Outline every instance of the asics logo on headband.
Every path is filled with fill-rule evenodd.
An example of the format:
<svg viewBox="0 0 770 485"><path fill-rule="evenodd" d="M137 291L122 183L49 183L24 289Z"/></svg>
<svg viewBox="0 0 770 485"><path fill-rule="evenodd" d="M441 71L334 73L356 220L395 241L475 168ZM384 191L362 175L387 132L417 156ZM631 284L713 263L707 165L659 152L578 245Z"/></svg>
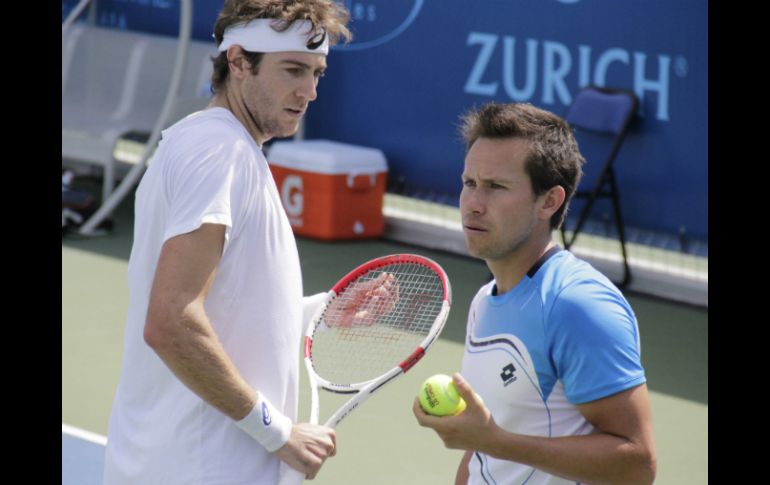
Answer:
<svg viewBox="0 0 770 485"><path fill-rule="evenodd" d="M308 41L306 45L309 50L315 50L319 48L323 44L326 37L326 32L322 31L310 39Z"/></svg>
<svg viewBox="0 0 770 485"><path fill-rule="evenodd" d="M226 51L231 45L239 45L245 50L251 52L302 52L327 55L329 48L329 41L326 31L322 29L314 31L312 23L307 20L296 20L287 28L281 31L275 30L272 25L277 20L273 19L255 19L249 22L233 25L225 29L222 42L217 49L221 52Z"/></svg>

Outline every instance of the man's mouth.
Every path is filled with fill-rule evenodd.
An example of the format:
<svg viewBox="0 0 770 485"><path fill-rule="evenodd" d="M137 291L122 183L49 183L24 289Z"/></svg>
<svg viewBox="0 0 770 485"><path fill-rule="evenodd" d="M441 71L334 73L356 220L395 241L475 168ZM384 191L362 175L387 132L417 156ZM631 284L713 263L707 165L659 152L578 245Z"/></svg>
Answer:
<svg viewBox="0 0 770 485"><path fill-rule="evenodd" d="M473 233L487 232L488 230L484 227L476 223L463 223L463 226L464 230Z"/></svg>

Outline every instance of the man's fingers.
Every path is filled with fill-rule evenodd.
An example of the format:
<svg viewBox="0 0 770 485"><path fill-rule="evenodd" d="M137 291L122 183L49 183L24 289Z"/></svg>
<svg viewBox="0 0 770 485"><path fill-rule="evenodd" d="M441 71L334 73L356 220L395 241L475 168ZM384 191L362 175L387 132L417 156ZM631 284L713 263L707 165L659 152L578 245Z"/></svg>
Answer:
<svg viewBox="0 0 770 485"><path fill-rule="evenodd" d="M394 275L387 273L382 273L374 279L356 284L349 289L350 295L340 303L340 317L337 326L346 327L374 324L376 320L392 310L397 302L399 297L398 284Z"/></svg>
<svg viewBox="0 0 770 485"><path fill-rule="evenodd" d="M435 417L428 414L423 410L419 402L419 398L415 397L413 404L413 412L418 422L421 426L428 427L433 427L433 423L437 420L442 418Z"/></svg>
<svg viewBox="0 0 770 485"><path fill-rule="evenodd" d="M466 402L467 406L474 406L478 407L483 406L483 401L481 401L479 396L475 393L470 385L461 374L455 373L453 376L453 381L460 395Z"/></svg>
<svg viewBox="0 0 770 485"><path fill-rule="evenodd" d="M415 398L413 404L413 412L418 422L421 426L424 426L423 421L424 416L426 416L426 414L419 403L419 398Z"/></svg>
<svg viewBox="0 0 770 485"><path fill-rule="evenodd" d="M336 438L336 432L332 429L330 429L329 436L329 456L335 456L337 451Z"/></svg>

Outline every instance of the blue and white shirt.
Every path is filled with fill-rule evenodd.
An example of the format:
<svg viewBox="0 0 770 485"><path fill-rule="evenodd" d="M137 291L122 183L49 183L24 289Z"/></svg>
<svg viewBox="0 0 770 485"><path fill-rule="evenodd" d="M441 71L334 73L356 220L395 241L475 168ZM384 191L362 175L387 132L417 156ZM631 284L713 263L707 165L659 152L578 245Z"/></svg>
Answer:
<svg viewBox="0 0 770 485"><path fill-rule="evenodd" d="M548 251L514 289L497 296L495 280L480 288L471 305L467 325L466 343L461 372L484 401L498 425L510 432L527 435L550 437L590 434L595 428L579 413L575 405L600 399L643 384L646 380L640 360L640 342L636 318L624 296L608 279L587 263L558 247ZM476 452L469 463L470 484L561 484L574 483L519 463L498 459Z"/></svg>

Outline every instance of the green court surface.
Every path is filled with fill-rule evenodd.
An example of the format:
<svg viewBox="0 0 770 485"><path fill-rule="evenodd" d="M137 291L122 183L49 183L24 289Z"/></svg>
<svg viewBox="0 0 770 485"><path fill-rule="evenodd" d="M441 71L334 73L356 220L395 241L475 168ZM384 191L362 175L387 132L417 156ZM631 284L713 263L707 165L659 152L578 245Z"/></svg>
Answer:
<svg viewBox="0 0 770 485"><path fill-rule="evenodd" d="M342 275L365 260L385 254L411 252L431 257L444 267L452 283L454 298L451 314L442 337L418 366L384 389L343 421L338 429L338 456L328 461L312 484L451 484L462 452L445 448L434 433L418 426L410 408L420 382L429 375L459 370L467 308L478 287L487 280L488 271L481 261L380 240L330 243L298 239L306 294L324 291ZM127 309L127 263L131 241L130 211L123 204L116 215L116 228L110 236L88 239L70 235L62 239L62 422L105 436L109 412L119 375L124 320ZM708 482L708 311L630 295L630 301L638 317L642 342L642 355L651 394L658 459L658 484L700 485ZM343 399L321 391L321 419L326 418ZM300 419L308 419L309 395L302 366Z"/></svg>

